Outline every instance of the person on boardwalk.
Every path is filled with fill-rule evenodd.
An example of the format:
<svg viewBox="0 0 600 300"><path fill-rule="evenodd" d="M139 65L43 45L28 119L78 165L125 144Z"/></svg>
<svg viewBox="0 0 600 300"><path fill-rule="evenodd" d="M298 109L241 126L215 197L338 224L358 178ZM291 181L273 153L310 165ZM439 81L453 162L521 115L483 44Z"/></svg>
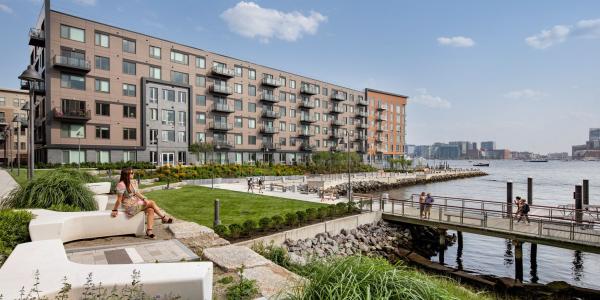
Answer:
<svg viewBox="0 0 600 300"><path fill-rule="evenodd" d="M516 206L517 210L516 210L514 218L517 219L518 219L521 213L522 208L522 204L521 197L519 196L517 196L514 202L514 203Z"/></svg>
<svg viewBox="0 0 600 300"><path fill-rule="evenodd" d="M517 223L519 223L524 217L527 222L527 224L530 224L530 220L529 219L528 214L530 210L529 204L527 203L525 199L521 199L521 205L519 217L518 216Z"/></svg>
<svg viewBox="0 0 600 300"><path fill-rule="evenodd" d="M111 217L115 218L118 214L118 208L122 205L126 215L130 218L143 211L145 211L147 223L146 236L152 239L156 237L153 232L154 214L159 216L163 223L173 223L173 219L165 215L153 200L148 200L138 189L137 183L134 179L134 171L130 168L125 168L121 170L119 182L116 186L117 199L111 213Z"/></svg>
<svg viewBox="0 0 600 300"><path fill-rule="evenodd" d="M419 197L419 208L420 218L423 218L424 209L425 207L426 193L424 192L422 192Z"/></svg>
<svg viewBox="0 0 600 300"><path fill-rule="evenodd" d="M263 194L264 192L264 179L262 178L261 177L258 181L258 185L259 193Z"/></svg>
<svg viewBox="0 0 600 300"><path fill-rule="evenodd" d="M254 186L253 179L251 176L249 179L248 177L247 183L248 187L247 188L247 192L251 193L250 192L254 193L253 184Z"/></svg>
<svg viewBox="0 0 600 300"><path fill-rule="evenodd" d="M425 201L425 205L423 217L425 217L428 219L430 218L431 208L434 201L434 200L430 193L427 193L427 195Z"/></svg>

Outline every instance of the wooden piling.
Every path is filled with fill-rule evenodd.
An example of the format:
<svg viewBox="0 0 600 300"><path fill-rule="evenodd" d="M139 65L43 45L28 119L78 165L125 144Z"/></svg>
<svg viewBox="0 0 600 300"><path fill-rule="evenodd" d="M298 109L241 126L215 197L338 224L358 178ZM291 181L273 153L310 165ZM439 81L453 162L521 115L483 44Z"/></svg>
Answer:
<svg viewBox="0 0 600 300"><path fill-rule="evenodd" d="M583 193L582 197L583 205L589 205L589 181L588 179L584 179L583 182L582 193Z"/></svg>
<svg viewBox="0 0 600 300"><path fill-rule="evenodd" d="M506 203L507 207L506 210L507 216L508 218L512 218L512 213L513 185L512 181L508 181L507 184L507 194Z"/></svg>
<svg viewBox="0 0 600 300"><path fill-rule="evenodd" d="M439 229L439 263L443 265L444 263L445 265L444 260L446 245L446 229Z"/></svg>
<svg viewBox="0 0 600 300"><path fill-rule="evenodd" d="M528 176L527 183L527 201L529 205L532 205L533 203L533 178L529 177Z"/></svg>
<svg viewBox="0 0 600 300"><path fill-rule="evenodd" d="M582 207L583 209L582 196L582 186L580 185L576 185L574 195L576 214L576 221L578 224L582 222L583 218L583 214Z"/></svg>
<svg viewBox="0 0 600 300"><path fill-rule="evenodd" d="M537 283L538 279L537 272L537 244L533 243L531 244L530 253L530 270L531 280L533 283Z"/></svg>
<svg viewBox="0 0 600 300"><path fill-rule="evenodd" d="M521 282L523 281L523 257L522 242L514 239L513 244L515 248L514 254L515 260L515 280Z"/></svg>

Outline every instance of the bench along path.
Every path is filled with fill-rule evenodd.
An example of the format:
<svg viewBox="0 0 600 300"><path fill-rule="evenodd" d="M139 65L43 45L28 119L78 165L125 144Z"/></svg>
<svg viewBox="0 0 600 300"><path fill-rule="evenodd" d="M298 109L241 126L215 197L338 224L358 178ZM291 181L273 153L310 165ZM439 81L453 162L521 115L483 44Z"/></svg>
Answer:
<svg viewBox="0 0 600 300"><path fill-rule="evenodd" d="M381 210L385 220L430 226L503 238L520 240L528 242L596 253L600 253L600 221L597 216L586 211L544 206L532 206L529 214L530 224L526 223L525 219L517 223L516 208L505 203L481 200L451 198L434 196L435 202L432 206L429 219L420 217L418 198L404 199L390 199L383 201L379 198L368 195L355 195L355 201L363 200L363 210ZM372 205L368 204L372 198ZM512 210L512 214L506 212Z"/></svg>

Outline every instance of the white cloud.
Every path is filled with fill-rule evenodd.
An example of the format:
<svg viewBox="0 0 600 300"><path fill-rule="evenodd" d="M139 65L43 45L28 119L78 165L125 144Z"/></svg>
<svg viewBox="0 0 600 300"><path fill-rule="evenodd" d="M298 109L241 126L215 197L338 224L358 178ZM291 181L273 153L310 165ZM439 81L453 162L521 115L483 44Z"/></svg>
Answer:
<svg viewBox="0 0 600 300"><path fill-rule="evenodd" d="M71 0L76 4L86 6L95 6L97 1L95 0Z"/></svg>
<svg viewBox="0 0 600 300"><path fill-rule="evenodd" d="M579 21L574 25L557 25L552 27L551 29L543 30L538 34L526 38L525 41L531 47L539 49L544 49L564 42L570 38L578 38L595 39L600 38L600 19L595 19L591 20L583 20Z"/></svg>
<svg viewBox="0 0 600 300"><path fill-rule="evenodd" d="M461 36L455 36L453 37L441 37L437 38L437 40L439 44L444 46L459 47L472 47L475 45L475 41L472 39L467 37Z"/></svg>
<svg viewBox="0 0 600 300"><path fill-rule="evenodd" d="M540 91L535 90L526 88L528 89L517 90L511 91L503 95L507 98L517 100L538 100L546 96L546 94Z"/></svg>
<svg viewBox="0 0 600 300"><path fill-rule="evenodd" d="M241 1L233 7L228 9L221 14L221 18L226 22L230 30L242 36L250 38L257 38L262 42L269 42L270 39L275 38L287 41L296 41L301 38L304 34L315 34L320 24L326 21L327 17L317 12L311 11L309 15L304 15L296 11L287 13L273 9L263 8L253 2L249 2Z"/></svg>
<svg viewBox="0 0 600 300"><path fill-rule="evenodd" d="M418 94L415 97L409 98L409 101L415 103L426 106L432 108L444 109L448 109L451 107L451 103L447 100L438 96L434 96L428 93L428 92L425 88L416 89Z"/></svg>
<svg viewBox="0 0 600 300"><path fill-rule="evenodd" d="M4 4L0 4L0 12L3 12L8 14L12 14L14 12L12 8Z"/></svg>

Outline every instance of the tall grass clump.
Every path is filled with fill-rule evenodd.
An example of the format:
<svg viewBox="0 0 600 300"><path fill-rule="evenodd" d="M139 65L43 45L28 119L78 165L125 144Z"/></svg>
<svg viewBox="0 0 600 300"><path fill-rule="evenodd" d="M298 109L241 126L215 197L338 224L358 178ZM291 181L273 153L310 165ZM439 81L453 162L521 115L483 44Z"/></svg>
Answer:
<svg viewBox="0 0 600 300"><path fill-rule="evenodd" d="M55 206L67 205L79 208L84 211L97 210L97 205L93 198L93 193L83 184L96 181L95 177L86 173L68 169L58 169L47 173L43 176L36 177L31 181L20 187L12 191L4 201L0 203L0 208L44 208L46 209Z"/></svg>
<svg viewBox="0 0 600 300"><path fill-rule="evenodd" d="M490 299L486 295L473 292L461 286L457 283L449 279L427 275L401 265L391 265L386 259L361 256L350 256L348 257L336 257L323 261L313 261L295 271L308 279L292 291L288 299L329 299L333 300L384 299L475 299Z"/></svg>
<svg viewBox="0 0 600 300"><path fill-rule="evenodd" d="M26 211L0 210L0 267L4 261L11 253L14 248L19 244L29 241L29 236L28 225L32 218L32 214Z"/></svg>

